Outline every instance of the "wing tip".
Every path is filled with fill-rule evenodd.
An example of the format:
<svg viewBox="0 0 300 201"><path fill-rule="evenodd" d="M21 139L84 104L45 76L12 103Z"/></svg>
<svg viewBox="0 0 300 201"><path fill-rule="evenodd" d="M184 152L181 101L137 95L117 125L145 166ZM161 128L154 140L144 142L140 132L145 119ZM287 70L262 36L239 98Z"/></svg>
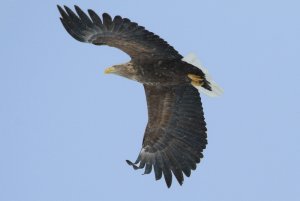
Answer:
<svg viewBox="0 0 300 201"><path fill-rule="evenodd" d="M65 14L66 15L67 15L65 11L61 6L57 4L57 9L59 10L59 14L60 13L63 18Z"/></svg>
<svg viewBox="0 0 300 201"><path fill-rule="evenodd" d="M170 188L172 184L172 179L170 180L165 180L167 187Z"/></svg>
<svg viewBox="0 0 300 201"><path fill-rule="evenodd" d="M68 6L64 5L63 6L65 10L69 10L67 9L71 10Z"/></svg>
<svg viewBox="0 0 300 201"><path fill-rule="evenodd" d="M89 9L87 11L89 14L90 15L92 14L90 13L95 14L96 14L94 10L90 9Z"/></svg>
<svg viewBox="0 0 300 201"><path fill-rule="evenodd" d="M77 13L79 10L79 12L83 12L81 8L77 5L74 5L74 7Z"/></svg>
<svg viewBox="0 0 300 201"><path fill-rule="evenodd" d="M140 168L134 163L129 160L126 160L127 164L133 167L134 170L136 170Z"/></svg>

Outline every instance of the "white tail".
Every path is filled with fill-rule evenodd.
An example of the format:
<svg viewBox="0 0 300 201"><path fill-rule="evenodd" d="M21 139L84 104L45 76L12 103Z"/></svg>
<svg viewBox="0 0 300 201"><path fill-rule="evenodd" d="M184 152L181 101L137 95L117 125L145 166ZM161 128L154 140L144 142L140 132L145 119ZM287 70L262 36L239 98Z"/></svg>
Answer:
<svg viewBox="0 0 300 201"><path fill-rule="evenodd" d="M197 54L191 53L187 54L182 60L197 67L202 70L202 71L205 75L206 80L209 82L210 82L210 86L212 90L213 91L210 91L200 86L195 86L198 90L201 94L201 92L209 96L214 97L219 96L223 93L223 89L222 88L218 86L218 84L212 80L212 78L209 74L207 69L203 67L203 66L200 62L196 55Z"/></svg>

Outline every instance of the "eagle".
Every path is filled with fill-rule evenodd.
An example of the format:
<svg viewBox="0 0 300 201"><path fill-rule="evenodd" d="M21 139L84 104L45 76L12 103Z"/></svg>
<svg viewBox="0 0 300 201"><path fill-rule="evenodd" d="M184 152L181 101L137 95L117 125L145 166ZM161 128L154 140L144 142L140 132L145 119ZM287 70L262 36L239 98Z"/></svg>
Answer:
<svg viewBox="0 0 300 201"><path fill-rule="evenodd" d="M181 186L184 180L184 175L188 178L191 174L191 170L195 170L197 165L203 157L203 151L206 147L207 143L207 130L199 91L212 96L217 96L221 94L222 90L209 76L207 70L203 68L194 54L190 54L186 57L184 57L163 39L134 22L118 15L113 18L108 13L103 13L101 19L93 10L89 9L87 14L75 5L75 12L66 6L62 7L58 5L58 9L61 15L60 19L67 32L74 38L79 41L101 46L105 45L117 48L130 55L131 61L104 69L106 74L111 73L136 81L144 85L148 111L148 121L143 138L142 147L135 162L128 160L125 161L135 169L144 169L144 174L150 174L153 168L156 180L161 179L163 174L168 189L172 183L172 176L173 174Z"/></svg>

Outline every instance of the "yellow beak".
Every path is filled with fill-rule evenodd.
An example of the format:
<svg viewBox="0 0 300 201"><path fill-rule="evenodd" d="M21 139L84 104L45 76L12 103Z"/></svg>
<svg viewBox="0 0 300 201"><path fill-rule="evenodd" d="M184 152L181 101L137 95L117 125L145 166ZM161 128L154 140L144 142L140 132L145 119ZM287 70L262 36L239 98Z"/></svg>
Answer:
<svg viewBox="0 0 300 201"><path fill-rule="evenodd" d="M110 68L106 68L104 72L106 74L108 74L116 72L115 68L113 67L108 67Z"/></svg>

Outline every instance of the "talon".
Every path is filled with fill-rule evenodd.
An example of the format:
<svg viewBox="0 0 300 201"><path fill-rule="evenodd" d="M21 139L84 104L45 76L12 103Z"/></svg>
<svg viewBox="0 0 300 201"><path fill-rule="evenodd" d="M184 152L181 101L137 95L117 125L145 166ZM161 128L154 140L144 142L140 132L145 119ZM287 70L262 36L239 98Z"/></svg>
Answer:
<svg viewBox="0 0 300 201"><path fill-rule="evenodd" d="M191 83L192 85L196 87L197 85L198 87L203 85L204 83L205 82L201 82L205 79L200 76L193 74L188 74L187 76L192 80Z"/></svg>
<svg viewBox="0 0 300 201"><path fill-rule="evenodd" d="M204 82L202 82L192 81L191 84L196 87L197 86L203 86Z"/></svg>
<svg viewBox="0 0 300 201"><path fill-rule="evenodd" d="M187 76L193 81L200 82L198 81L203 81L204 79L200 76L193 74L188 74Z"/></svg>

